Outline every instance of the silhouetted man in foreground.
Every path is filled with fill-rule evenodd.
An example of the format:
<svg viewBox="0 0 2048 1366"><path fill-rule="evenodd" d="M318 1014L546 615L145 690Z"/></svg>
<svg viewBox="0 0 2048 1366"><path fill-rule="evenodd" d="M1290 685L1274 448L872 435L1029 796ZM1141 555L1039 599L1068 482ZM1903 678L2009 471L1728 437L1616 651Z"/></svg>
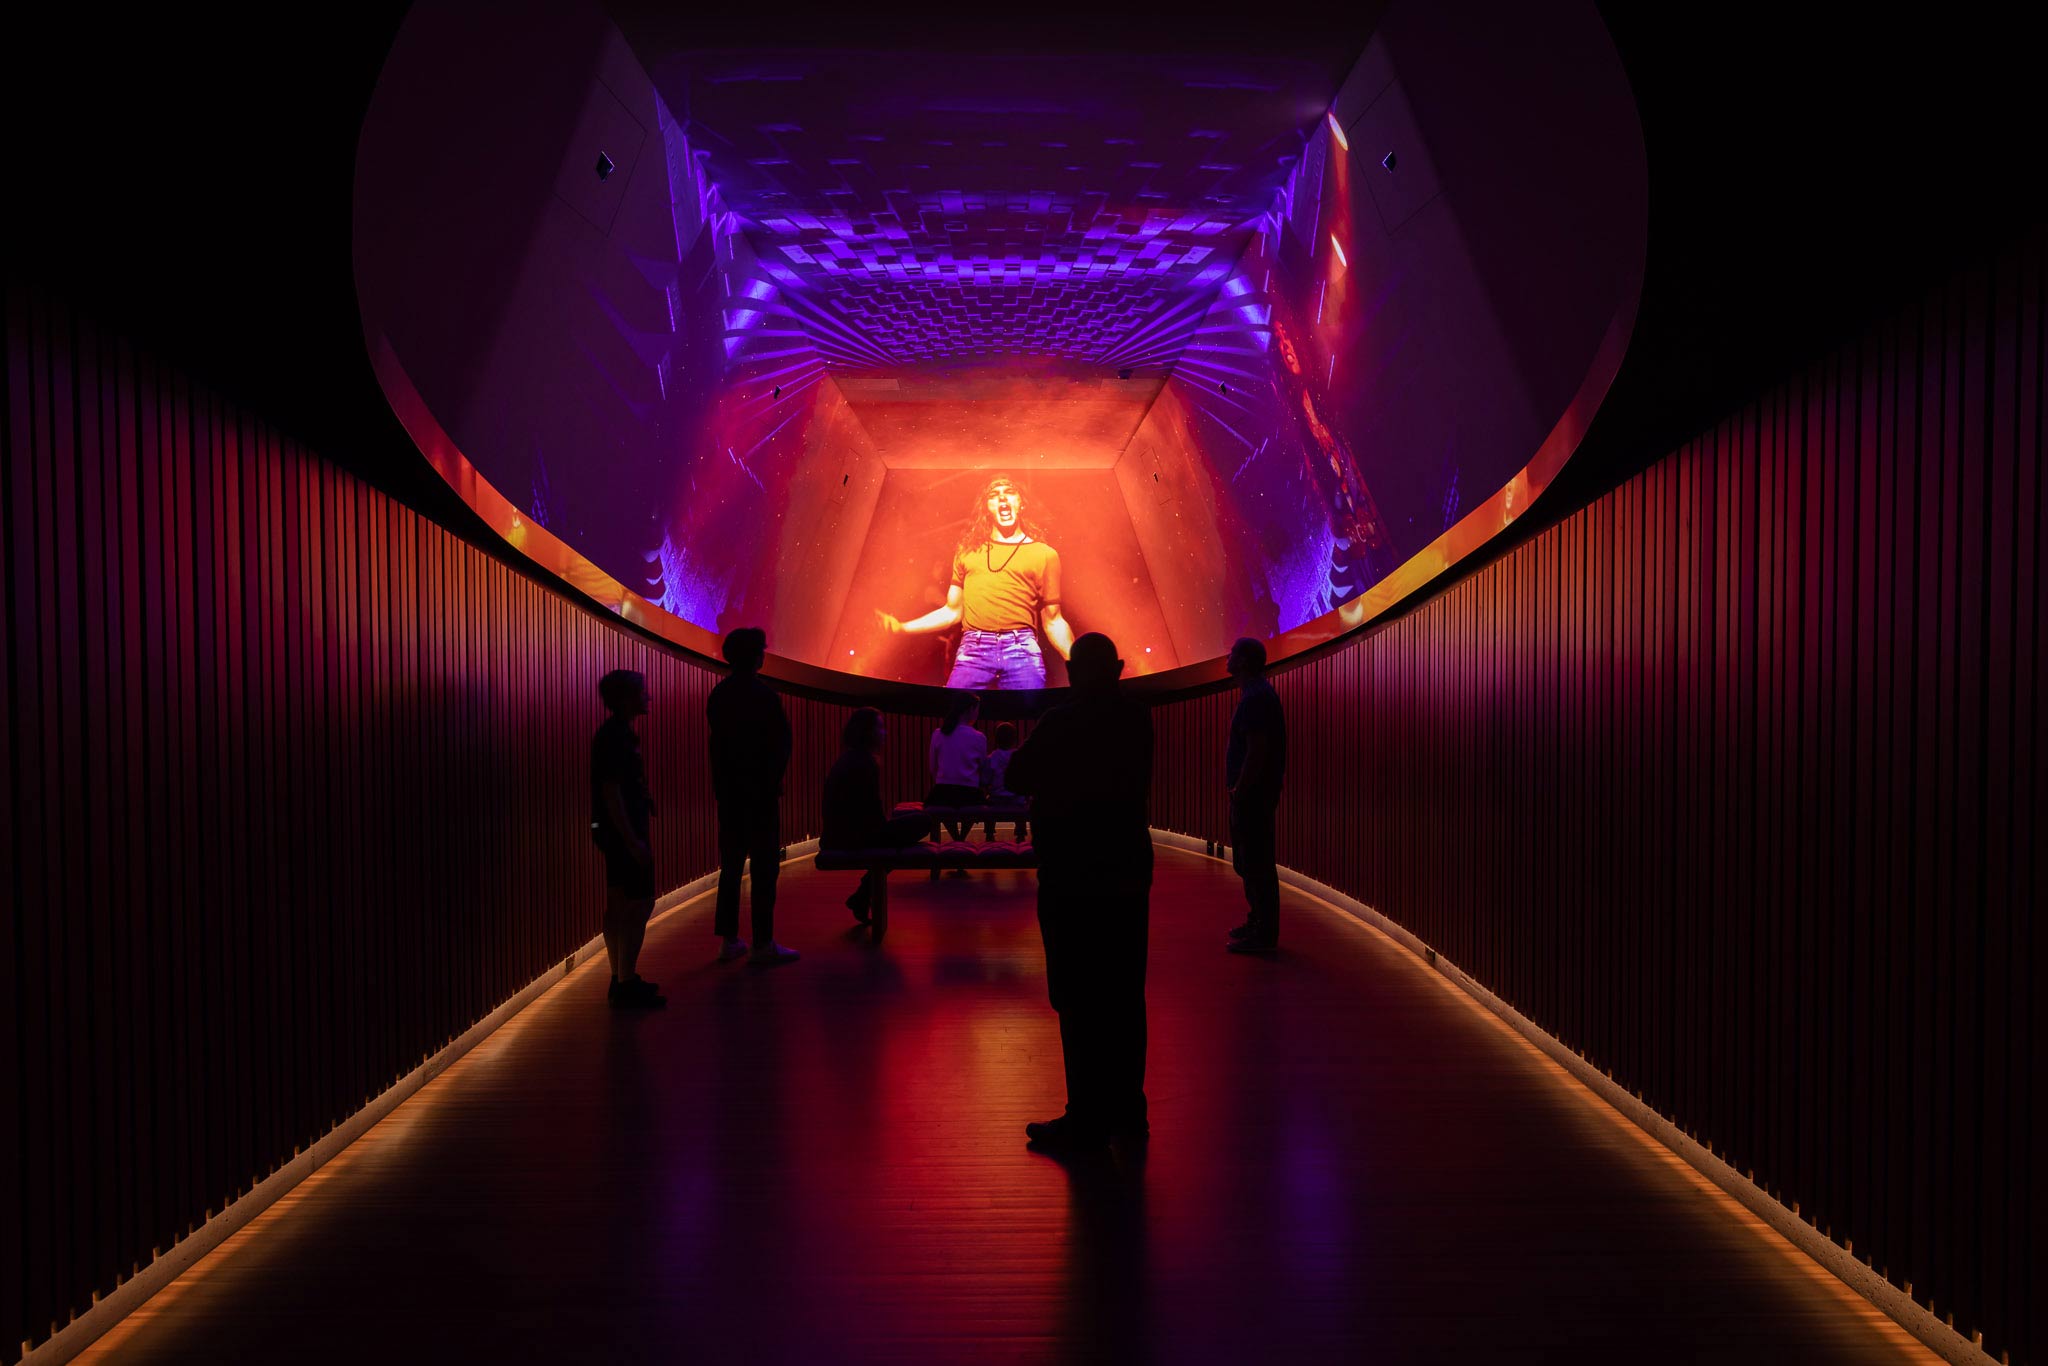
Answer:
<svg viewBox="0 0 2048 1366"><path fill-rule="evenodd" d="M608 1002L617 1009L656 1007L666 1004L656 985L638 977L637 962L657 891L649 835L649 821L654 805L648 790L634 720L647 713L649 700L644 677L636 671L614 670L598 681L599 696L610 715L597 731L591 744L592 833L606 863L607 897L603 934L612 973Z"/></svg>
<svg viewBox="0 0 2048 1366"><path fill-rule="evenodd" d="M1111 639L1092 632L1075 641L1070 658L1072 701L1047 713L1012 759L1007 774L1010 790L1033 798L1031 820L1039 861L1039 909L1051 1003L1060 1019L1069 1104L1063 1117L1025 1126L1033 1147L1055 1153L1099 1149L1116 1136L1139 1142L1149 1136L1143 1083L1146 1043L1144 988L1153 855L1147 814L1153 740L1148 709L1120 694L1118 680L1124 666Z"/></svg>
<svg viewBox="0 0 2048 1366"><path fill-rule="evenodd" d="M1240 699L1232 718L1226 757L1232 862L1242 881L1248 906L1247 921L1231 931L1226 948L1237 953L1269 954L1277 950L1279 897L1276 843L1277 808L1286 766L1287 742L1283 707L1265 675L1267 657L1263 643L1249 637L1237 639L1227 659L1227 671L1240 682Z"/></svg>
<svg viewBox="0 0 2048 1366"><path fill-rule="evenodd" d="M780 856L779 799L792 748L792 731L778 696L758 677L766 652L765 631L741 627L727 634L721 651L734 672L710 691L707 707L712 778L717 811L720 864L714 930L722 938L721 961L749 955L748 944L738 936L740 885L747 863L752 864L752 961L766 966L795 961L800 955L774 941L774 911Z"/></svg>

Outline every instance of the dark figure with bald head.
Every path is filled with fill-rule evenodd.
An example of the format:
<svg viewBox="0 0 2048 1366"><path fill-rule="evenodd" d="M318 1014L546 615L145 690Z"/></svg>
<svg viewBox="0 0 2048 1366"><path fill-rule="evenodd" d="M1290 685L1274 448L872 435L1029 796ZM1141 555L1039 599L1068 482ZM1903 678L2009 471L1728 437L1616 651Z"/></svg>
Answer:
<svg viewBox="0 0 2048 1366"><path fill-rule="evenodd" d="M1114 1138L1140 1143L1149 1136L1143 1081L1147 1038L1144 992L1153 855L1147 814L1154 737L1147 708L1122 694L1117 683L1124 666L1111 639L1094 632L1075 640L1069 660L1072 700L1048 712L1012 757L1006 776L1010 790L1032 798L1031 821L1039 862L1039 911L1050 999L1060 1023L1069 1103L1062 1117L1025 1126L1034 1149L1070 1154L1100 1149Z"/></svg>
<svg viewBox="0 0 2048 1366"><path fill-rule="evenodd" d="M726 635L721 651L734 672L711 690L707 703L711 774L717 813L720 868L713 929L722 938L721 961L747 956L758 966L793 962L800 956L774 940L774 916L780 855L779 800L792 749L792 730L778 696L758 677L766 652L766 634L758 628L739 628ZM751 863L753 949L738 935L741 880Z"/></svg>
<svg viewBox="0 0 2048 1366"><path fill-rule="evenodd" d="M1228 656L1227 669L1240 684L1240 700L1233 714L1226 755L1226 779L1229 790L1229 832L1233 867L1242 880L1248 907L1247 921L1231 931L1226 947L1232 952L1265 955L1278 950L1279 882L1277 868L1277 808L1288 755L1285 719L1281 701L1265 676L1267 659L1264 644L1252 638L1239 638Z"/></svg>

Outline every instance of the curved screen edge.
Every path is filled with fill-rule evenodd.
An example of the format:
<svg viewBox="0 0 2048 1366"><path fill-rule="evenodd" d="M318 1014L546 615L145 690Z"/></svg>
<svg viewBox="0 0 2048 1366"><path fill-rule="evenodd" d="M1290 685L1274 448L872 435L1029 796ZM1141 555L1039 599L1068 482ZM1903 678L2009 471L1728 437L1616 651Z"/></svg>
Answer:
<svg viewBox="0 0 2048 1366"><path fill-rule="evenodd" d="M1617 376L1632 337L1640 299L1641 273L1636 271L1624 285L1623 298L1574 397L1528 463L1489 498L1357 598L1267 641L1270 666L1278 666L1291 657L1324 648L1367 628L1492 541L1528 511L1577 450ZM510 549L628 624L698 657L716 661L721 639L716 633L671 613L633 591L521 512L474 467L439 423L385 336L366 337L373 370L393 412L427 462L462 500ZM938 697L944 688L873 679L770 654L763 671L769 677L813 692L844 696ZM1151 696L1212 685L1228 677L1220 657L1129 681L1128 687Z"/></svg>
<svg viewBox="0 0 2048 1366"><path fill-rule="evenodd" d="M511 549L579 594L633 626L705 661L719 660L721 636L665 610L636 593L521 512L475 468L436 419L385 336L366 338L373 371L392 411L426 461L462 501ZM804 689L830 695L900 695L912 690L770 654L763 673Z"/></svg>
<svg viewBox="0 0 2048 1366"><path fill-rule="evenodd" d="M1636 270L1623 284L1623 302L1611 319L1579 388L1530 461L1495 493L1355 599L1267 641L1269 666L1331 645L1376 623L1496 538L1530 509L1577 451L1617 377L1632 338L1640 300L1641 272ZM1141 681L1143 691L1167 693L1213 684L1227 677L1222 657L1149 676Z"/></svg>

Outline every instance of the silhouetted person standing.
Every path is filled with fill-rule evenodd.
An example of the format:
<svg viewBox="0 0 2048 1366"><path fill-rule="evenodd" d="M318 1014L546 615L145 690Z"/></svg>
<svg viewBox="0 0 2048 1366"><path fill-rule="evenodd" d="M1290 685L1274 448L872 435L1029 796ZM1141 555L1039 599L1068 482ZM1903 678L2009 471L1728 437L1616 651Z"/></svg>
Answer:
<svg viewBox="0 0 2048 1366"><path fill-rule="evenodd" d="M632 722L647 713L649 700L644 677L636 671L614 670L599 680L598 693L610 716L597 730L591 746L592 833L606 863L607 897L603 934L612 973L608 1001L616 1008L654 1007L666 1004L656 985L639 977L636 967L657 891L648 824L654 807L646 782L639 741Z"/></svg>
<svg viewBox="0 0 2048 1366"><path fill-rule="evenodd" d="M1144 986L1153 855L1147 814L1153 743L1148 709L1121 694L1117 683L1124 666L1111 639L1091 632L1075 642L1070 658L1072 701L1047 713L1010 761L1006 777L1011 791L1032 797L1031 823L1039 861L1039 912L1051 1004L1059 1015L1069 1103L1062 1118L1025 1126L1033 1146L1050 1152L1098 1149L1115 1136L1141 1141L1149 1135L1143 1086L1146 1045Z"/></svg>
<svg viewBox="0 0 2048 1366"><path fill-rule="evenodd" d="M1226 778L1229 788L1229 831L1233 866L1243 883L1248 909L1246 922L1232 930L1226 947L1232 952L1265 954L1277 950L1279 898L1276 841L1277 808L1286 767L1287 743L1283 705L1265 675L1267 656L1262 642L1242 637L1233 646L1227 661L1228 672L1240 682L1240 699L1232 718L1226 758Z"/></svg>
<svg viewBox="0 0 2048 1366"><path fill-rule="evenodd" d="M748 944L738 936L740 886L747 863L752 864L752 962L769 965L795 961L800 955L774 941L774 912L780 855L779 799L792 748L792 731L778 696L758 677L766 652L766 634L758 628L739 628L727 634L721 651L734 672L712 689L707 704L712 779L717 810L720 870L713 930L724 940L719 957L726 961L748 954Z"/></svg>

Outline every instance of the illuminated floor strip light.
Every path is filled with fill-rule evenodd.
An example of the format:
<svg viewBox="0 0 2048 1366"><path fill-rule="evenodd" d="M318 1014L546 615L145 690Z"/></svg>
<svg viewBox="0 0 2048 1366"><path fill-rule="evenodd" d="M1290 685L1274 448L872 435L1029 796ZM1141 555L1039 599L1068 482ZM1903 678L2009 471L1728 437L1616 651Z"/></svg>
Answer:
<svg viewBox="0 0 2048 1366"><path fill-rule="evenodd" d="M408 1135L417 1117L452 1082L453 1075L489 1062L517 1039L527 1023L518 1017L606 958L601 934L592 938L434 1055L166 1251L46 1341L26 1352L18 1366L52 1366L69 1361L102 1362L115 1360L121 1348L153 1319L171 1308L244 1245L290 1215L321 1184ZM711 872L658 899L650 927L715 894L718 874ZM787 845L783 866L808 858L816 851L815 839Z"/></svg>
<svg viewBox="0 0 2048 1366"><path fill-rule="evenodd" d="M1281 865L1281 879L1323 909L1403 951L1469 1007L1526 1049L1546 1072L1685 1179L1721 1211L1785 1258L1788 1264L1853 1312L1911 1360L1946 1361L1961 1366L1997 1366L1990 1354L1943 1321L1658 1113L1397 923L1337 889ZM1153 828L1153 842L1225 862L1200 839Z"/></svg>
<svg viewBox="0 0 2048 1366"><path fill-rule="evenodd" d="M1526 1050L1542 1069L1784 1258L1789 1265L1854 1313L1909 1358L1982 1366L1994 1359L1803 1220L1399 925L1346 894L1283 866L1281 879L1324 910L1406 953L1464 1005ZM463 1070L487 1063L515 1041L525 1025L514 1018L562 988L604 955L601 935L535 982L151 1264L22 1359L21 1366L110 1361L130 1338L167 1310L242 1247L296 1210L313 1189L408 1134L415 1118ZM664 897L650 926L715 893L717 874L712 872ZM1153 842L1223 862L1202 840L1154 828ZM809 858L817 842L788 845L783 866Z"/></svg>

